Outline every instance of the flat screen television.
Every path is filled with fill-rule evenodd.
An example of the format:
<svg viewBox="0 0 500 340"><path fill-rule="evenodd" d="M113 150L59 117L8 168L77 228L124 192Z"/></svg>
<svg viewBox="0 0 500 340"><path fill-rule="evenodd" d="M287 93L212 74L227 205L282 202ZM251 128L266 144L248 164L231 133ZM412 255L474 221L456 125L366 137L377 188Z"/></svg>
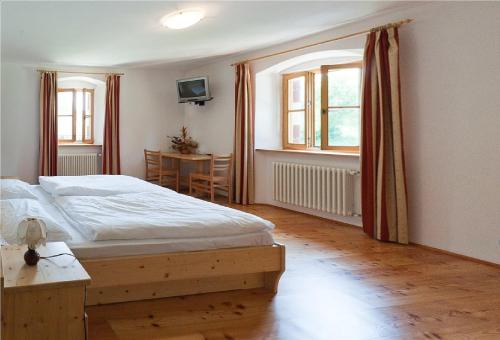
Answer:
<svg viewBox="0 0 500 340"><path fill-rule="evenodd" d="M201 102L206 101L211 99L209 89L208 77L197 77L186 79L177 80L177 87L178 99L179 103L194 102Z"/></svg>

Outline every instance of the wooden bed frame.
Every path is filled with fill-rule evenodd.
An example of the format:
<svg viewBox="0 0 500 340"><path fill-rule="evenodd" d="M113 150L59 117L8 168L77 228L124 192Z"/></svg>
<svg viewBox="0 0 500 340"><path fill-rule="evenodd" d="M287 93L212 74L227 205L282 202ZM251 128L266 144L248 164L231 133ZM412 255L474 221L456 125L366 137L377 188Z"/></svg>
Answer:
<svg viewBox="0 0 500 340"><path fill-rule="evenodd" d="M177 296L244 289L263 288L277 294L278 283L285 269L285 246L276 243L270 246L258 246L220 249L201 251L167 253L161 254L114 257L95 259L78 259L91 278L91 284L87 287L86 306ZM0 176L1 179L18 179L18 177ZM0 260L0 279L1 275L1 258Z"/></svg>
<svg viewBox="0 0 500 340"><path fill-rule="evenodd" d="M94 305L196 294L223 291L258 288L262 287L276 294L279 280L285 269L285 246L278 244L270 246L260 246L233 248L187 252L182 252L148 255L114 257L99 259L81 259L81 263L91 277L91 283L87 288L87 294L86 305Z"/></svg>

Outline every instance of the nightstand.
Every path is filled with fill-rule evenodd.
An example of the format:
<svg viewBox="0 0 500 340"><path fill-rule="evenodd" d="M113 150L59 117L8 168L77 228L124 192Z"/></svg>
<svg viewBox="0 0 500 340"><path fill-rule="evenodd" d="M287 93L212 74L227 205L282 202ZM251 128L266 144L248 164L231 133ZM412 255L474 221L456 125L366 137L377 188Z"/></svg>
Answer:
<svg viewBox="0 0 500 340"><path fill-rule="evenodd" d="M24 261L23 256L28 246L9 245L1 247L2 275L2 328L1 332L3 340L19 339L82 340L86 338L86 323L84 307L85 303L86 285L90 284L90 277L75 257L66 255L40 260L36 266L27 266ZM37 249L41 256L48 256L63 253L72 253L64 242L52 242Z"/></svg>

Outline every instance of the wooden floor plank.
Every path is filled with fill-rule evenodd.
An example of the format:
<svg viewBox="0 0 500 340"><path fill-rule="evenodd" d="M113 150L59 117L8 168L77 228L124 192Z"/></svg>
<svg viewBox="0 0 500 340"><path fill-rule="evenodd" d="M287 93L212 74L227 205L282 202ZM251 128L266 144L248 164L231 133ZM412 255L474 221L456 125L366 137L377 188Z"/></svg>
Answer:
<svg viewBox="0 0 500 340"><path fill-rule="evenodd" d="M286 245L287 253L287 269L281 280L278 295L274 296L262 290L241 291L207 294L91 307L86 311L89 315L89 338L103 340L144 339L194 340L269 339L303 340L314 339L359 339L364 340L425 339L483 340L500 339L500 269L416 247L377 242L365 236L359 228L342 225L323 219L274 207L255 205L246 207L234 205L234 207L270 220L276 224L275 240Z"/></svg>

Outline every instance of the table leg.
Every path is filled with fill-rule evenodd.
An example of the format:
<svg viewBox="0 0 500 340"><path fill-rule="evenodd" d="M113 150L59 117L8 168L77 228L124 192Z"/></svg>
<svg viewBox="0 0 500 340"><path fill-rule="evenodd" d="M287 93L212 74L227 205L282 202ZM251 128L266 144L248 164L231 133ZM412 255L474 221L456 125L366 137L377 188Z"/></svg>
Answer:
<svg viewBox="0 0 500 340"><path fill-rule="evenodd" d="M174 164L179 174L179 191L181 191L182 185L182 164L180 159L173 159Z"/></svg>

